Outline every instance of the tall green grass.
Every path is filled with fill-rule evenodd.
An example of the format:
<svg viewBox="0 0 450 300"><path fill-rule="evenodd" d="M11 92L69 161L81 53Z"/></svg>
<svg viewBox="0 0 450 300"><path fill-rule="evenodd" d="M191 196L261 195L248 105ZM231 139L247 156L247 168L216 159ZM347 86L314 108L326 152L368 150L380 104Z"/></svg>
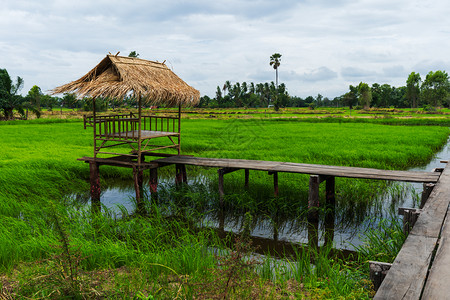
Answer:
<svg viewBox="0 0 450 300"><path fill-rule="evenodd" d="M115 218L110 212L92 219L88 208L74 205L64 198L65 194L77 191L88 191L89 171L87 165L75 159L92 154L92 131L83 129L81 121L36 121L0 123L0 270L6 274L25 264L24 270L32 270L37 261L47 261L54 256L60 237L51 218L55 213L63 224L71 244L78 247L84 259L79 262L85 272L109 268L113 269L128 268L126 272L116 273L116 284L134 296L140 287L149 295L161 294L162 285L154 284L164 275L167 280L176 274L199 279L211 268L215 267L215 259L207 247L221 245L213 231L193 231L196 206L209 204L201 201L206 192L193 190L180 193L178 198L192 201L190 206L180 206L179 216L189 216L184 219L173 219L150 203L148 209L152 213L150 218L137 217L123 210L124 219ZM444 127L404 126L391 126L363 123L310 123L293 120L283 121L259 119L244 120L233 119L229 120L182 120L182 153L206 157L240 158L381 168L386 169L402 169L426 163L447 140L449 129ZM280 173L280 197L276 200L271 194L271 178L263 172L251 172L250 192L239 197L232 196L243 193L243 175L237 172L226 175L226 189L229 196L228 205L233 205L243 212L261 212L271 216L276 212L289 211L300 214L307 195L307 176ZM348 196L364 207L364 195L386 188L385 182L338 180L337 189L341 205ZM101 166L102 178L131 178L130 170ZM189 174L215 178L216 171L190 167ZM319 275L313 275L308 290L320 289ZM336 265L336 281L344 280L347 271ZM173 176L171 167L161 169L162 174ZM332 295L343 295L348 289L341 287L341 291L333 291ZM28 296L38 291L25 284ZM43 265L38 263L38 272Z"/></svg>

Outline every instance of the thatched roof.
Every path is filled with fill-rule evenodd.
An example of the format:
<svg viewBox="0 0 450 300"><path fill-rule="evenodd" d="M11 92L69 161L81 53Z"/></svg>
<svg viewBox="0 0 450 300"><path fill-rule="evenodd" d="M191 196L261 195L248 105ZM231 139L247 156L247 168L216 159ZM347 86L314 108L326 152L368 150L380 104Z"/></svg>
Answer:
<svg viewBox="0 0 450 300"><path fill-rule="evenodd" d="M180 104L185 105L194 105L198 103L200 95L199 91L188 85L173 72L163 63L150 61L137 58L125 57L114 55L107 55L100 63L80 79L58 87L51 91L53 94L66 93L74 93L81 97L98 97L122 99L129 96L140 98L146 103L176 105Z"/></svg>

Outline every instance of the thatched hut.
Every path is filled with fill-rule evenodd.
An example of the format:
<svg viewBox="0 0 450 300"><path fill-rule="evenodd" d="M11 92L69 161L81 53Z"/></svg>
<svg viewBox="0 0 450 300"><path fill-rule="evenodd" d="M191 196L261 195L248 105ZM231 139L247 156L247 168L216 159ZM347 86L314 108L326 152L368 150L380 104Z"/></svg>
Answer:
<svg viewBox="0 0 450 300"><path fill-rule="evenodd" d="M196 105L199 101L200 93L182 80L163 63L128 57L113 55L107 55L101 62L85 75L77 80L56 88L52 92L53 94L66 93L75 93L79 98L88 97L93 98L93 116L88 118L86 122L94 128L94 158L99 154L135 157L140 165L143 156L160 149L173 148L180 154L180 122L182 105ZM138 100L139 106L138 116L131 114L101 116L96 114L95 107L95 99L99 97L121 99L128 97L133 97ZM142 107L143 103L155 105L164 104L170 106L178 106L178 115L174 117L167 117L151 115L142 115ZM132 152L126 154L104 150L107 148L124 145L125 143L132 147ZM151 139L166 137L170 140L170 145L152 145Z"/></svg>

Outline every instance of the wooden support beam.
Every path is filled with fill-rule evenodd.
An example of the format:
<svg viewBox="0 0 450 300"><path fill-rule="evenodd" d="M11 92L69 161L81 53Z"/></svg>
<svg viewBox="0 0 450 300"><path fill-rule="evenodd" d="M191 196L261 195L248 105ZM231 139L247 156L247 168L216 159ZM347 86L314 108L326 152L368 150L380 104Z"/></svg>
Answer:
<svg viewBox="0 0 450 300"><path fill-rule="evenodd" d="M308 222L318 222L318 218L319 198L319 188L320 182L319 175L311 175L309 181L309 185L308 206Z"/></svg>
<svg viewBox="0 0 450 300"><path fill-rule="evenodd" d="M186 168L185 164L176 164L176 179L175 181L176 185L180 185L182 183L187 183L187 177Z"/></svg>
<svg viewBox="0 0 450 300"><path fill-rule="evenodd" d="M142 213L144 212L143 191L143 170L137 167L133 167L133 178L135 190L137 209L138 213Z"/></svg>
<svg viewBox="0 0 450 300"><path fill-rule="evenodd" d="M239 168L232 168L224 167L226 168L221 168L222 171L220 171L224 174L226 174L236 171L241 169Z"/></svg>
<svg viewBox="0 0 450 300"><path fill-rule="evenodd" d="M435 184L431 183L423 183L423 189L422 193L421 198L420 208L423 208L430 195L433 190L435 186Z"/></svg>
<svg viewBox="0 0 450 300"><path fill-rule="evenodd" d="M247 189L248 191L249 187L249 169L245 169L245 180L244 185L245 189Z"/></svg>
<svg viewBox="0 0 450 300"><path fill-rule="evenodd" d="M326 200L325 223L325 238L324 245L332 246L334 238L335 224L335 212L336 208L335 193L335 176L329 176L326 180Z"/></svg>
<svg viewBox="0 0 450 300"><path fill-rule="evenodd" d="M421 209L409 208L398 208L398 214L403 216L403 232L405 235L409 234L417 220L417 219L421 212Z"/></svg>
<svg viewBox="0 0 450 300"><path fill-rule="evenodd" d="M158 168L154 168L150 169L150 177L149 182L151 197L153 200L157 200L157 195L158 177Z"/></svg>
<svg viewBox="0 0 450 300"><path fill-rule="evenodd" d="M370 277L371 280L374 286L374 290L377 291L386 276L387 272L388 272L392 265L391 263L378 262L374 261L369 261Z"/></svg>
<svg viewBox="0 0 450 300"><path fill-rule="evenodd" d="M101 204L100 200L101 190L99 179L99 166L95 161L91 161L90 163L89 161L90 173L90 185L91 205L91 209L93 213L100 213L101 211Z"/></svg>
<svg viewBox="0 0 450 300"><path fill-rule="evenodd" d="M223 208L224 188L224 170L222 169L218 169L218 183L219 199L221 208Z"/></svg>
<svg viewBox="0 0 450 300"><path fill-rule="evenodd" d="M274 196L277 197L278 197L279 193L278 182L278 172L269 171L268 173L269 175L273 175L273 178L274 182L273 181L274 187Z"/></svg>

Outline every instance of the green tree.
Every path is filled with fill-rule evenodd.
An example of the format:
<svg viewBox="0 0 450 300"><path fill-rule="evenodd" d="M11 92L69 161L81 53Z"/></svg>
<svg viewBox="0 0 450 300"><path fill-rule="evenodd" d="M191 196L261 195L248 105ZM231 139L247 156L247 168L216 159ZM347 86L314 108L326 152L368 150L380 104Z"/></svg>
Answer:
<svg viewBox="0 0 450 300"><path fill-rule="evenodd" d="M430 71L423 82L421 88L421 95L425 103L431 104L435 108L443 104L444 100L446 100L449 93L449 78L447 72L438 70L437 72Z"/></svg>
<svg viewBox="0 0 450 300"><path fill-rule="evenodd" d="M43 95L41 89L36 85L34 85L30 90L28 93L27 97L31 104L32 105L39 111L40 111L41 101Z"/></svg>
<svg viewBox="0 0 450 300"><path fill-rule="evenodd" d="M129 57L131 57L135 58L139 57L139 54L135 51L131 51L128 56Z"/></svg>
<svg viewBox="0 0 450 300"><path fill-rule="evenodd" d="M352 109L354 105L356 105L358 101L358 88L354 86L350 85L349 88L350 91L343 95L342 99L342 103L345 105L349 106L350 109Z"/></svg>
<svg viewBox="0 0 450 300"><path fill-rule="evenodd" d="M278 53L274 53L274 54L270 56L270 65L271 67L272 65L276 72L276 85L278 88L278 67L280 66L281 62L281 57L282 55Z"/></svg>
<svg viewBox="0 0 450 300"><path fill-rule="evenodd" d="M3 112L4 117L7 119L13 119L13 112L16 108L23 116L23 105L24 100L22 96L17 94L23 86L24 81L21 77L17 77L16 81L14 84L6 69L0 69L0 108Z"/></svg>
<svg viewBox="0 0 450 300"><path fill-rule="evenodd" d="M370 104L372 100L371 90L368 84L366 83L360 82L360 83L358 86L358 91L359 97L358 99L361 106L363 106L364 109L368 109L370 108Z"/></svg>
<svg viewBox="0 0 450 300"><path fill-rule="evenodd" d="M396 88L392 87L388 84L384 84L380 86L379 91L379 96L378 107L388 107L392 104L392 95L395 89Z"/></svg>
<svg viewBox="0 0 450 300"><path fill-rule="evenodd" d="M417 108L419 98L420 94L420 89L421 77L419 73L411 72L406 82L406 97L407 101L411 104L411 108Z"/></svg>

